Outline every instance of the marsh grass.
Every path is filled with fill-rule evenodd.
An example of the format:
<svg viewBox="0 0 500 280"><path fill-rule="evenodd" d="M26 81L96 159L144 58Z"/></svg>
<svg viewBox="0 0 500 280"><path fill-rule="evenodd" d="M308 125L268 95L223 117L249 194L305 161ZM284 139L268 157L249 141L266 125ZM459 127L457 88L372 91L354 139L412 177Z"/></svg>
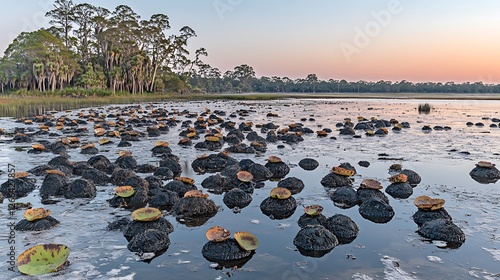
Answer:
<svg viewBox="0 0 500 280"><path fill-rule="evenodd" d="M432 108L430 104L429 103L425 103L423 104L419 104L418 107L418 111L419 113L428 114L430 113Z"/></svg>

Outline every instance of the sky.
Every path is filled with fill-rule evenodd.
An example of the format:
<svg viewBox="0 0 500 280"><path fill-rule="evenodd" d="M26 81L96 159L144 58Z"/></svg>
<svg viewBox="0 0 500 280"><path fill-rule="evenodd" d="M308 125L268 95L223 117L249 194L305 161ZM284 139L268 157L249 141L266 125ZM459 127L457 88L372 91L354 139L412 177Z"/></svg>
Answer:
<svg viewBox="0 0 500 280"><path fill-rule="evenodd" d="M155 13L168 14L172 28L169 32L177 33L182 26L189 26L195 30L198 36L190 41L192 51L203 46L210 54L204 61L224 72L242 64L247 64L253 67L258 76L301 78L313 73L323 80L333 79L376 81L381 80L423 82L469 82L500 83L500 1L484 0L327 0L115 0L72 0L76 4L85 2L112 10L120 4L128 5L145 20ZM21 31L32 31L48 26L48 19L43 15L52 8L54 0L16 0L14 4L0 11L0 50L1 54Z"/></svg>

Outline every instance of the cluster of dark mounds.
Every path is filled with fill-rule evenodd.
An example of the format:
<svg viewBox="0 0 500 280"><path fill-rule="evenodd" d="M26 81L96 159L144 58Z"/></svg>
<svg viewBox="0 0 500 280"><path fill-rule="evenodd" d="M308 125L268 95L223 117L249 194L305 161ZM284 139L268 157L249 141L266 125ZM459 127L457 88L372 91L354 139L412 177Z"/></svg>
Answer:
<svg viewBox="0 0 500 280"><path fill-rule="evenodd" d="M407 122L400 122L396 119L386 120L379 120L375 118L367 119L362 117L358 117L358 123L354 124L350 118L344 119L344 122L337 123L336 126L339 132L339 135L353 136L357 138L361 137L361 135L357 135L355 131L363 131L366 136L383 136L388 134L388 128L391 128L393 132L399 132L403 129L410 128L410 124Z"/></svg>
<svg viewBox="0 0 500 280"><path fill-rule="evenodd" d="M437 209L419 209L413 214L412 218L419 228L417 232L426 239L433 240L437 240L446 242L446 247L453 248L459 248L465 241L465 234L452 220L452 218L446 210L442 207L436 207Z"/></svg>
<svg viewBox="0 0 500 280"><path fill-rule="evenodd" d="M123 232L124 236L129 243L127 247L130 251L140 253L138 254L147 253L155 253L159 254L167 250L170 244L169 234L174 231L173 225L169 221L161 217L154 221L130 221L125 228Z"/></svg>
<svg viewBox="0 0 500 280"><path fill-rule="evenodd" d="M293 242L294 244L302 255L313 257L321 257L329 252L339 244L348 244L355 240L359 232L358 226L356 224L351 218L342 214L336 214L328 218L327 218L321 213L313 215L305 213L299 218L298 224L302 228L297 234Z"/></svg>
<svg viewBox="0 0 500 280"><path fill-rule="evenodd" d="M324 177L321 182L329 194L335 206L343 209L347 209L359 205L358 211L362 217L376 223L387 223L394 217L395 213L392 207L389 203L388 197L381 191L382 187L378 182L373 186L362 184L356 189L353 186L353 180L351 176L355 175L356 171L354 167L347 163L343 163L338 167L334 167L331 172ZM395 181L386 188L385 192L389 194L394 198L403 199L409 198L413 193L413 187L417 186L421 181L421 177L415 172L408 169L402 170L397 174L403 174L404 182Z"/></svg>

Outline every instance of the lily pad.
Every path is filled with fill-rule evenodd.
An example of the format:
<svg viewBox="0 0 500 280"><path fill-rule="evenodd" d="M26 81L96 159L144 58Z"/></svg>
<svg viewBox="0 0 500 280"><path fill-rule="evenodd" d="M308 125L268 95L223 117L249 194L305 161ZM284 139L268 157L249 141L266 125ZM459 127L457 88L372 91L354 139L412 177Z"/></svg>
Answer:
<svg viewBox="0 0 500 280"><path fill-rule="evenodd" d="M237 173L237 177L240 181L245 182L251 182L253 180L253 176L250 172L246 171L240 171Z"/></svg>
<svg viewBox="0 0 500 280"><path fill-rule="evenodd" d="M206 236L209 241L216 242L221 242L229 238L231 234L231 232L219 226L216 226L211 228L206 232Z"/></svg>
<svg viewBox="0 0 500 280"><path fill-rule="evenodd" d="M352 176L356 173L352 170L351 170L341 167L333 167L331 171L332 171L332 173L343 176L347 176L348 177Z"/></svg>
<svg viewBox="0 0 500 280"><path fill-rule="evenodd" d="M33 221L45 218L50 215L51 211L50 210L46 210L43 208L30 208L32 209L27 209L24 213L24 218L28 221Z"/></svg>
<svg viewBox="0 0 500 280"><path fill-rule="evenodd" d="M246 232L236 232L234 235L235 240L236 240L240 247L248 251L256 250L255 249L259 247L259 242L257 238L257 237L250 233Z"/></svg>
<svg viewBox="0 0 500 280"><path fill-rule="evenodd" d="M270 197L272 198L281 199L286 199L290 197L291 195L291 191L285 188L277 187L273 189L272 189L270 193Z"/></svg>
<svg viewBox="0 0 500 280"><path fill-rule="evenodd" d="M19 271L24 274L31 275L41 275L53 272L58 271L66 261L69 255L70 250L67 246L59 244L41 244L30 248L23 252L17 259L17 266Z"/></svg>
<svg viewBox="0 0 500 280"><path fill-rule="evenodd" d="M142 222L149 221L155 221L162 217L162 214L160 210L156 208L148 207L150 208L142 208L135 210L132 214L132 216L133 220L138 221L144 221Z"/></svg>
<svg viewBox="0 0 500 280"><path fill-rule="evenodd" d="M304 208L305 213L308 215L313 216L317 216L321 214L323 210L323 207L315 204L316 205L311 205Z"/></svg>
<svg viewBox="0 0 500 280"><path fill-rule="evenodd" d="M132 196L135 192L134 188L131 186L121 186L116 188L115 187L115 192L117 196L125 198Z"/></svg>

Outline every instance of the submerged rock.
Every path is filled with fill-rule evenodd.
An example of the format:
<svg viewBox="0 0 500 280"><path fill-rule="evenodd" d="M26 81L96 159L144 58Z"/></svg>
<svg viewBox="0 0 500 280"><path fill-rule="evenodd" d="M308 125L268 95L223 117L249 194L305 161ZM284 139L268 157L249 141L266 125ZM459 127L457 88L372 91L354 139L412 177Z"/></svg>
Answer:
<svg viewBox="0 0 500 280"><path fill-rule="evenodd" d="M420 209L416 212L413 214L412 218L416 224L420 227L425 223L432 220L441 219L450 220L451 222L452 218L450 214L443 208L440 209L432 211L425 211Z"/></svg>
<svg viewBox="0 0 500 280"><path fill-rule="evenodd" d="M293 241L294 244L299 250L303 255L314 257L320 257L324 255L330 251L337 246L339 242L336 236L330 231L321 225L311 225L303 228L298 232Z"/></svg>
<svg viewBox="0 0 500 280"><path fill-rule="evenodd" d="M229 265L229 261L241 260L245 260L253 255L254 252L242 249L238 244L235 239L230 238L221 242L214 242L210 241L205 244L202 249L202 254L204 258L211 262L216 262L226 267L230 266ZM240 267L242 265L238 266L236 263L236 266Z"/></svg>
<svg viewBox="0 0 500 280"><path fill-rule="evenodd" d="M395 213L393 209L390 205L380 198L376 197L372 197L363 202L360 206L358 210L362 217L373 222L378 223L386 223L390 221L393 217Z"/></svg>
<svg viewBox="0 0 500 280"><path fill-rule="evenodd" d="M359 232L359 229L356 223L349 217L342 214L336 214L326 220L323 226L332 232L338 239L339 243L344 244L348 244L355 240Z"/></svg>
<svg viewBox="0 0 500 280"><path fill-rule="evenodd" d="M305 158L301 160L300 159L299 163L298 163L301 168L305 170L310 171L314 170L319 166L319 162L317 160L310 158Z"/></svg>
<svg viewBox="0 0 500 280"><path fill-rule="evenodd" d="M393 183L388 186L385 190L385 192L392 196L394 198L405 199L410 197L413 193L413 189L409 183L405 182L406 183Z"/></svg>
<svg viewBox="0 0 500 280"><path fill-rule="evenodd" d="M0 190L0 191L3 195L6 198L19 198L24 197L26 196L36 188L36 186L30 179L26 178L17 178L13 179L9 179L1 185Z"/></svg>
<svg viewBox="0 0 500 280"><path fill-rule="evenodd" d="M434 240L438 240L447 242L452 243L456 243L460 244L465 242L465 235L461 229L450 220L444 219L435 219L437 220L432 220L425 223L419 228L418 233L424 237Z"/></svg>
<svg viewBox="0 0 500 280"><path fill-rule="evenodd" d="M299 227L303 228L307 226L314 225L324 225L326 222L327 218L323 214L315 215L309 215L305 213L299 218L298 223Z"/></svg>
<svg viewBox="0 0 500 280"><path fill-rule="evenodd" d="M15 225L14 229L20 231L38 231L47 230L52 228L60 224L60 222L54 218L50 216L47 216L47 217L33 221L29 221L25 219L24 219L20 221Z"/></svg>
<svg viewBox="0 0 500 280"><path fill-rule="evenodd" d="M162 251L167 249L170 244L170 240L168 235L166 232L154 229L148 229L136 235L131 239L127 247L131 252L136 252L141 254L144 253L152 253Z"/></svg>
<svg viewBox="0 0 500 280"><path fill-rule="evenodd" d="M408 169L404 169L399 173L406 175L408 179L408 183L413 186L413 187L417 185L421 182L421 178L419 174L412 170Z"/></svg>
<svg viewBox="0 0 500 280"><path fill-rule="evenodd" d="M82 198L94 198L96 195L96 188L94 184L90 181L83 179L78 179L69 184L67 191L64 194L65 198L69 199Z"/></svg>
<svg viewBox="0 0 500 280"><path fill-rule="evenodd" d="M272 219L285 219L291 216L295 211L297 207L296 200L291 196L286 199L278 199L269 197L263 200L260 206L261 212Z"/></svg>
<svg viewBox="0 0 500 280"><path fill-rule="evenodd" d="M164 218L160 218L155 221L146 222L138 221L131 221L126 227L123 234L127 241L131 241L133 237L146 231L151 229L160 231L169 234L174 231L174 227L169 221Z"/></svg>
<svg viewBox="0 0 500 280"><path fill-rule="evenodd" d="M234 188L226 193L223 198L223 201L226 206L231 209L237 207L241 209L247 206L251 203L252 199L251 195L244 191L238 188Z"/></svg>
<svg viewBox="0 0 500 280"><path fill-rule="evenodd" d="M300 193L303 189L304 188L304 184L302 180L298 178L294 177L288 177L278 182L277 187L281 187L290 190L290 191L292 195Z"/></svg>
<svg viewBox="0 0 500 280"><path fill-rule="evenodd" d="M489 168L477 166L475 168L470 171L469 175L476 181L484 184L497 182L500 178L500 171L495 167Z"/></svg>
<svg viewBox="0 0 500 280"><path fill-rule="evenodd" d="M326 188L338 188L346 186L348 187L352 186L352 182L350 178L346 176L339 175L331 172L324 177L322 178L320 183Z"/></svg>
<svg viewBox="0 0 500 280"><path fill-rule="evenodd" d="M330 197L334 204L336 206L343 209L347 209L359 204L359 201L358 196L355 190L351 187L340 187L331 194Z"/></svg>

